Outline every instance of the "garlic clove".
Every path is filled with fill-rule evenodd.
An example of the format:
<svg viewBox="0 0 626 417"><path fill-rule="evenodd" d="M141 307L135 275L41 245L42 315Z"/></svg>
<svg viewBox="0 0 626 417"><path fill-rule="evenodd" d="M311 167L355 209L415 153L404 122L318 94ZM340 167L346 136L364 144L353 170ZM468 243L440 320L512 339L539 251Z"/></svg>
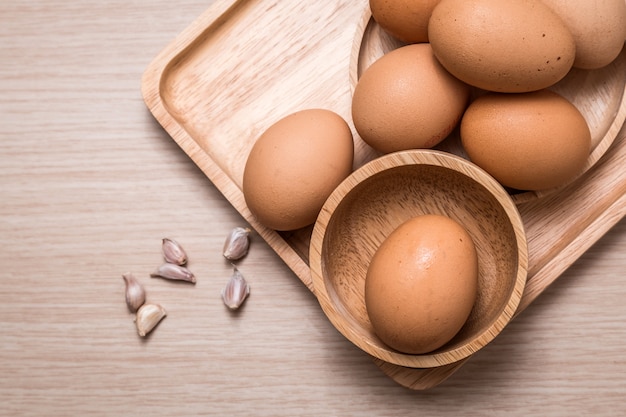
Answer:
<svg viewBox="0 0 626 417"><path fill-rule="evenodd" d="M251 229L242 227L235 227L226 238L223 249L223 256L228 260L232 261L240 259L248 253L249 245L249 234L251 233Z"/></svg>
<svg viewBox="0 0 626 417"><path fill-rule="evenodd" d="M187 254L179 243L174 240L165 237L162 241L162 249L164 257L166 262L178 265L185 265L188 260Z"/></svg>
<svg viewBox="0 0 626 417"><path fill-rule="evenodd" d="M144 304L137 311L135 320L137 329L139 336L144 337L153 330L156 326L167 314L166 310L160 304Z"/></svg>
<svg viewBox="0 0 626 417"><path fill-rule="evenodd" d="M250 293L250 287L243 276L235 266L232 276L221 293L222 298L224 303L229 309L234 310L238 309L246 299Z"/></svg>
<svg viewBox="0 0 626 417"><path fill-rule="evenodd" d="M131 312L136 312L145 302L146 298L146 294L144 289L140 282L136 279L132 273L129 272L122 275L125 282L125 295L126 303L128 307Z"/></svg>
<svg viewBox="0 0 626 417"><path fill-rule="evenodd" d="M160 266L157 270L150 275L152 277L158 277L173 280L177 280L190 282L196 284L196 278L194 274L187 268L183 266L167 262Z"/></svg>

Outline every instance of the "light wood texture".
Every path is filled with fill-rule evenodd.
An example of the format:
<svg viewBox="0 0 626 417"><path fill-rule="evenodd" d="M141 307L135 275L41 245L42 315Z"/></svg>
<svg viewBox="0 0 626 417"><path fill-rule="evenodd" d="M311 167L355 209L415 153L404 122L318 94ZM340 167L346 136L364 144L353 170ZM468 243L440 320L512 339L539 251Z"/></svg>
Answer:
<svg viewBox="0 0 626 417"><path fill-rule="evenodd" d="M310 290L314 292L309 265L309 242L313 226L290 232L276 232L259 223L246 207L241 188L242 176L246 158L256 138L276 120L299 109L321 107L335 111L351 123L350 113L351 93L359 73L381 54L397 45L371 23L367 2L336 1L331 5L318 3L295 6L260 0L242 1L222 0L210 7L161 51L144 73L142 84L144 99L155 117L239 212L287 264ZM590 187L606 194L602 200L570 200L574 191L582 188L580 181L572 186L543 192L514 194L513 198L518 204L530 207L525 213L524 223L530 235L541 232L539 244L530 246L530 281L527 292L539 294L559 275L559 268L542 269L549 263L562 266L561 271L586 250L575 239L588 225L579 219L593 219L602 214L607 203L614 204L623 194L623 176L614 173L615 167L607 166L611 182L601 183L590 171L616 138L626 116L626 51L611 65L599 71L573 71L554 88L571 100L589 122L594 145L584 177ZM555 213L547 197L554 195L553 201L570 201L569 209L560 212L563 238L555 243L543 238L556 222L544 223ZM355 140L355 169L378 156L361 140L353 129ZM417 389L433 387L438 382L429 377L422 385L420 376L413 375L409 387ZM303 25L293 21L292 15L306 16L324 22L322 31L317 25ZM458 139L452 135L440 148L459 154ZM560 252L569 254L568 260L557 257ZM448 375L459 367L447 365ZM535 273L546 278L534 280ZM259 30L246 32L251 26ZM395 378L396 372L385 372ZM444 373L437 373L442 382Z"/></svg>
<svg viewBox="0 0 626 417"><path fill-rule="evenodd" d="M568 200L551 201L553 212L544 222L564 232L551 234L536 223L528 246L534 250L534 280L546 282L558 277L541 295L533 289L521 302L529 306L488 346L465 363L453 376L435 388L421 392L403 389L334 329L305 285L258 235L253 236L250 254L238 265L253 288L241 312L233 315L223 306L219 294L232 271L220 255L224 239L232 227L246 223L233 206L158 124L146 108L140 92L140 77L153 58L211 4L197 0L161 1L34 0L0 3L0 241L0 416L230 415L234 416L411 415L443 416L526 415L559 416L613 416L626 414L626 364L623 345L626 332L626 223L623 219L624 190L618 181L607 191L584 187ZM165 306L169 313L146 341L139 338L124 301L122 273L131 270L145 284L149 299ZM198 281L195 287L147 277L161 261L160 240L166 236L175 237L186 249ZM578 198L599 209L575 220L583 233L573 236L566 232L570 219L563 215ZM623 173L623 145L617 145L605 165ZM575 240L582 255L559 243ZM320 20L300 14L293 19L320 24ZM604 178L612 169L595 173Z"/></svg>
<svg viewBox="0 0 626 417"><path fill-rule="evenodd" d="M482 170L462 158L445 152L430 150L414 150L382 156L361 167L344 181L331 195L322 209L313 231L310 246L310 264L315 294L322 308L334 326L352 342L377 359L410 368L431 368L455 363L472 355L493 340L513 317L523 294L527 276L528 254L523 222L515 205L505 189ZM419 355L401 354L391 349L377 337L368 316L365 303L365 279L371 258L390 233L407 220L423 214L439 214L454 219L468 231L477 249L479 267L478 290L474 307L464 326L448 344L432 353ZM416 373L428 372L420 369Z"/></svg>

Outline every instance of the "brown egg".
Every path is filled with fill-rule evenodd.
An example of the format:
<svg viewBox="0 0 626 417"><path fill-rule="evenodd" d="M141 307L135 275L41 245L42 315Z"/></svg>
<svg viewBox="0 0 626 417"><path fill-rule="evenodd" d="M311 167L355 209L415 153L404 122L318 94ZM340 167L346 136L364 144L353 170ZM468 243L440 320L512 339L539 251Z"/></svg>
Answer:
<svg viewBox="0 0 626 417"><path fill-rule="evenodd" d="M370 0L369 3L372 16L377 23L386 31L398 39L407 43L411 43L428 42L428 21L435 6L440 0Z"/></svg>
<svg viewBox="0 0 626 417"><path fill-rule="evenodd" d="M448 217L440 215L421 215L408 220L402 224L387 237L376 251L368 268L365 283L365 303L368 316L376 334L387 345L403 353L418 354L434 351L448 342L458 333L468 318L476 299L478 283L478 262L476 249L470 235L460 224Z"/></svg>
<svg viewBox="0 0 626 417"><path fill-rule="evenodd" d="M461 122L460 132L462 143L471 161L484 169L503 185L520 190L545 190L563 185L576 177L582 171L590 153L591 139L590 131L586 121L578 109L563 97L549 90L543 90L535 92L516 94L506 94L490 93L477 98L468 108Z"/></svg>
<svg viewBox="0 0 626 417"><path fill-rule="evenodd" d="M564 23L555 13L539 0L441 0L433 11L429 24L429 38L435 55L447 70L462 81L485 90L500 92L526 92L547 88L562 79L571 69L575 56L574 38Z"/></svg>
<svg viewBox="0 0 626 417"><path fill-rule="evenodd" d="M247 159L243 176L243 193L247 207L260 223L275 230L292 230L304 227L314 222L324 202L339 183L351 173L354 153L354 148L351 130L343 118L334 112L323 109L307 109L288 115L268 128L256 141Z"/></svg>
<svg viewBox="0 0 626 417"><path fill-rule="evenodd" d="M469 95L469 87L450 75L433 56L430 44L412 44L394 50L385 54L364 71L355 88L352 103L352 116L355 127L362 139L373 148L383 153L419 148L430 148L443 140L457 125L467 104Z"/></svg>
<svg viewBox="0 0 626 417"><path fill-rule="evenodd" d="M541 0L561 17L573 35L576 46L576 55L574 63L574 67L585 69L595 69L603 67L615 60L623 48L626 37L626 2L622 0Z"/></svg>

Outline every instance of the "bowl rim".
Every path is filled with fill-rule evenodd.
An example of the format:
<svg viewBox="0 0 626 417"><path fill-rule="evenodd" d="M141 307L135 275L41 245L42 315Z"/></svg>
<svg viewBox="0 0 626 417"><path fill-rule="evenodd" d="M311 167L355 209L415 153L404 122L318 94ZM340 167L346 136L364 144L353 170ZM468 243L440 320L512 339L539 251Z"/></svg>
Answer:
<svg viewBox="0 0 626 417"><path fill-rule="evenodd" d="M412 368L428 368L446 365L465 359L488 344L497 336L513 317L521 300L527 280L528 258L527 240L523 223L516 205L504 188L489 174L478 166L459 156L442 151L427 149L416 149L387 154L370 161L356 170L341 183L331 194L322 208L313 228L309 250L309 264L311 272L314 293L324 313L338 331L359 348L374 357L389 363ZM470 342L447 351L415 355L398 352L392 349L383 349L362 339L342 315L341 311L334 305L329 295L322 264L322 251L327 228L335 211L341 204L352 189L368 179L386 170L409 165L428 165L449 169L466 176L485 188L498 202L504 210L513 228L517 248L518 258L515 282L510 297L497 318L474 339Z"/></svg>

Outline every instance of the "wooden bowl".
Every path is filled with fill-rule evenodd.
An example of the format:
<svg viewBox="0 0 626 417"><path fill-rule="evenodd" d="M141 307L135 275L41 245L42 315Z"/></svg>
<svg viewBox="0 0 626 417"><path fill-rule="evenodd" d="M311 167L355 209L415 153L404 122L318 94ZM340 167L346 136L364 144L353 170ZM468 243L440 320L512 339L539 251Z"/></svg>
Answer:
<svg viewBox="0 0 626 417"><path fill-rule="evenodd" d="M324 312L336 328L347 338L360 348L374 357L393 364L414 368L429 368L454 363L467 357L485 346L501 331L514 315L525 287L528 264L526 238L521 218L512 199L498 182L477 166L458 156L435 150L410 150L386 155L369 162L357 170L338 186L326 202L313 229L309 254L314 291ZM422 214L442 214L453 218L465 227L472 237L477 249L480 270L477 301L465 325L449 343L433 352L419 355L405 354L389 348L374 333L366 311L364 300L364 281L371 258L384 239L400 224L410 218Z"/></svg>

